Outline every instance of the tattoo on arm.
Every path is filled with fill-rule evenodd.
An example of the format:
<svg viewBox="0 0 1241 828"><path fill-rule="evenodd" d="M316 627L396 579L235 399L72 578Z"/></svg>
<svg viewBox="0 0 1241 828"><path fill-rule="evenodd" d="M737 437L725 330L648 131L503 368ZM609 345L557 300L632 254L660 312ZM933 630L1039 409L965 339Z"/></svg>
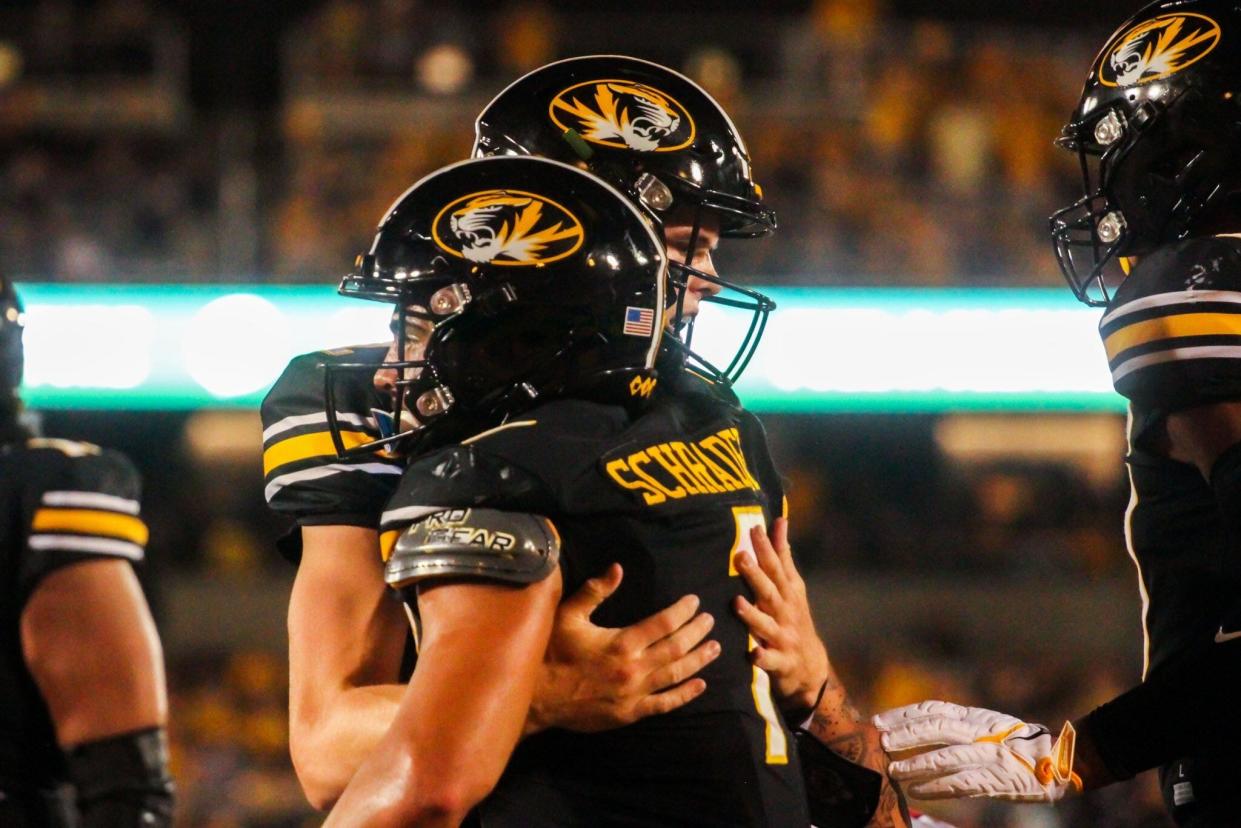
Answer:
<svg viewBox="0 0 1241 828"><path fill-rule="evenodd" d="M829 677L824 696L841 699L837 705L827 705L828 710L818 709L813 714L807 730L834 752L853 763L881 773L883 780L878 805L867 828L901 828L908 824L903 799L887 777L887 758L882 748L878 733L854 706L835 677Z"/></svg>
<svg viewBox="0 0 1241 828"><path fill-rule="evenodd" d="M877 740L868 739L868 727L854 706L847 699L836 715L816 711L813 715L808 730L830 749L849 761L882 772L886 771L882 751L876 753L868 742Z"/></svg>
<svg viewBox="0 0 1241 828"><path fill-rule="evenodd" d="M855 764L865 765L866 747L862 734L848 734L829 741L825 743L828 748L838 755Z"/></svg>

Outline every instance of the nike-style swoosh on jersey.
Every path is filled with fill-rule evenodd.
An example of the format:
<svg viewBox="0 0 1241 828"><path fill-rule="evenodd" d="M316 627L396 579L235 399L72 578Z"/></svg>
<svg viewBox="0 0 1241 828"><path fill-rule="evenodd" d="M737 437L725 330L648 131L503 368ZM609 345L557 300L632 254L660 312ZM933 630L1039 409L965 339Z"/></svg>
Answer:
<svg viewBox="0 0 1241 828"><path fill-rule="evenodd" d="M1224 643L1231 640L1241 638L1241 630L1225 633L1223 627L1221 626L1214 636L1215 643Z"/></svg>

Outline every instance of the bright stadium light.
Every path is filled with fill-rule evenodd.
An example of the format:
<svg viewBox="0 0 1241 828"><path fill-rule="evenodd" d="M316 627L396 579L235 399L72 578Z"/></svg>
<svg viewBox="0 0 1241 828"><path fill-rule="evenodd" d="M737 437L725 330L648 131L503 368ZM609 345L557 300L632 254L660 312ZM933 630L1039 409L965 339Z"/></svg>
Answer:
<svg viewBox="0 0 1241 828"><path fill-rule="evenodd" d="M774 289L765 290L778 303L759 350L736 390L751 409L770 412L1024 410L1123 411L1123 401L1114 393L1097 333L1098 312L1077 305L1066 291L1054 289ZM387 340L390 306L338 297L331 287L226 285L86 286L19 284L28 311L26 399L33 408L172 409L255 406L290 358L301 352ZM694 347L722 368L744 335L749 315L705 304L694 334Z"/></svg>
<svg viewBox="0 0 1241 828"><path fill-rule="evenodd" d="M191 317L181 342L185 368L189 376L212 396L222 398L237 397L269 388L278 377L292 351L289 316L266 299L250 293L235 293L209 301Z"/></svg>
<svg viewBox="0 0 1241 828"><path fill-rule="evenodd" d="M23 337L25 349L25 380L27 387L118 389L139 388L150 377L155 323L151 310L139 304L84 303L73 305L53 305L31 304L26 308L26 330Z"/></svg>

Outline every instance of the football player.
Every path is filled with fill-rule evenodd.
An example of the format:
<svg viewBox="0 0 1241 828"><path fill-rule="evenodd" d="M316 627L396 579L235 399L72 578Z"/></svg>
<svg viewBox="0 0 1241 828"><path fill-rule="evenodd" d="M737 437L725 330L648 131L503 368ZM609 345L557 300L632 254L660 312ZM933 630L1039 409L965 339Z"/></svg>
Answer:
<svg viewBox="0 0 1241 828"><path fill-rule="evenodd" d="M796 749L770 695L767 674L750 664L748 631L727 611L738 590L731 559L779 513L768 493L780 491L757 421L712 393L654 394L664 329L666 259L663 241L646 215L602 180L556 161L522 157L466 161L431 174L405 193L384 219L355 290L381 296L388 285L407 283L413 295L432 295L425 318L434 325L421 360L397 365L411 410L421 419L417 453L383 515L380 529L388 583L401 589L420 635L419 661L391 729L354 776L327 824L456 825L478 802L484 825L728 824L805 826L809 823ZM596 615L613 627L633 622L680 594L694 593L716 617L721 657L703 669L707 690L689 706L624 727L587 735L554 728L520 739L561 595L619 560L628 578ZM436 296L453 297L453 309L437 313ZM399 316L415 304L396 292Z"/></svg>
<svg viewBox="0 0 1241 828"><path fill-rule="evenodd" d="M282 541L282 551L298 565L289 607L290 697L290 748L298 778L312 806L328 808L391 723L412 666L413 655L408 622L397 598L384 584L377 529L381 511L393 491L405 461L404 454L379 447L338 459L324 408L328 398L339 441L354 447L390 434L395 371L375 371L375 365L395 359L395 347L380 344L303 355L294 360L263 402L266 496L273 509L296 518L298 525ZM613 727L684 704L703 691L703 681L691 677L719 651L707 638L713 622L692 596L682 597L663 610L624 629L604 629L591 623L591 614L619 585L623 572L616 566L585 584L559 607L552 641L526 725L531 732L552 725L587 730ZM428 326L409 320L409 341L401 350L412 358L419 356ZM325 396L324 368L357 364L371 366L361 371L342 369Z"/></svg>
<svg viewBox="0 0 1241 828"><path fill-rule="evenodd" d="M515 81L492 101L477 118L474 156L538 155L589 169L639 204L661 227L667 246L672 294L666 320L674 335L665 337L660 369L666 375L657 393L703 394L704 382L732 405L741 405L727 389L751 361L774 303L766 296L719 277L710 255L721 238L757 238L774 231L776 220L752 174L748 148L727 114L711 96L689 78L656 64L624 56L588 56L567 59L544 66ZM738 569L757 597L754 604L739 595L735 609L757 639L753 662L770 673L775 698L791 722L807 722L807 730L797 732L809 757L824 761L806 763L817 824L902 824L896 793L881 773L885 764L877 733L851 703L814 628L803 585L784 540L787 530L781 517L773 529L780 555L764 540L758 541L757 554L739 557ZM726 365L716 367L692 350L693 328L700 302L719 303L750 314L750 321ZM771 491L775 503L783 500L781 491Z"/></svg>
<svg viewBox="0 0 1241 828"><path fill-rule="evenodd" d="M1235 747L1241 735L1236 689L1241 683L1241 241L1241 100L1236 93L1241 71L1241 8L1219 0L1162 0L1147 6L1118 29L1095 59L1081 99L1058 144L1079 155L1084 179L1084 197L1052 216L1056 253L1074 294L1087 304L1105 308L1099 327L1116 390L1129 400L1127 465L1133 493L1125 521L1125 537L1138 571L1143 610L1144 673L1142 684L1064 727L1057 739L1045 728L996 712L930 701L879 716L885 746L895 751L935 749L891 765L914 796L992 796L1029 801L1054 801L1074 789L1095 788L1158 767L1167 808L1179 826L1237 825L1235 798L1241 779Z"/></svg>
<svg viewBox="0 0 1241 828"><path fill-rule="evenodd" d="M11 283L0 276L0 501L0 555L4 597L0 655L0 824L17 827L80 826L87 828L171 826L173 797L165 733L167 706L161 649L154 623L131 566L142 559L148 531L139 514L139 478L125 457L89 444L32 437L19 422L20 404L17 394L22 372L22 310Z"/></svg>
<svg viewBox="0 0 1241 828"><path fill-rule="evenodd" d="M402 392L393 369L378 371L384 393L376 397L370 381L383 345L310 355L295 361L264 403L266 490L271 504L300 518L302 541L318 551L304 557L290 611L293 670L293 752L302 782L317 805L329 804L390 719L400 687L392 683L400 653L391 631L402 623L392 603L382 600L374 536L378 510L402 463L375 438L409 433L412 416L393 391ZM754 236L775 226L751 178L744 143L719 105L691 81L662 67L626 57L566 60L535 71L500 93L479 118L476 152L560 156L605 176L661 220L678 287L669 322L690 330L698 302L731 287L716 277L710 257L719 235ZM779 558L774 554L738 562L759 597L753 605L740 598L738 610L761 638L754 662L770 671L777 698L797 721L821 699L827 713L810 723L816 734L870 769L883 767L876 733L853 711L837 681L825 681L830 669L790 558L785 568L766 566ZM548 673L583 692L596 679L586 701L611 707L608 715L567 697L582 718L575 726L603 727L690 700L703 686L691 681L657 698L655 652L670 660L697 641L667 647L657 642L693 613L682 603L675 618L655 619L625 635L589 625L590 610L617 584L620 571L612 569L602 581L588 581L591 598L563 603L548 656L572 654L593 663L548 665ZM719 300L751 311L753 321L728 367L698 366L723 385L744 368L773 304L754 292L737 289ZM414 317L393 332L406 341L388 347L387 360L418 357L427 326ZM325 417L320 363L333 369L331 417ZM578 632L606 650L556 640L561 630ZM637 116L656 105L666 113L651 124ZM673 669L685 677L701 647ZM347 456L339 460L331 453L328 430ZM441 310L460 300L443 294L435 300ZM835 797L853 809L868 798ZM627 676L629 681L610 687L601 677ZM627 123L646 136L645 143L625 133ZM345 291L359 293L361 282L346 280ZM573 110L570 115L551 104L554 97ZM586 113L592 105L604 109L593 121ZM861 779L868 791L879 776ZM425 311L431 296L415 299ZM300 601L322 589L331 594Z"/></svg>

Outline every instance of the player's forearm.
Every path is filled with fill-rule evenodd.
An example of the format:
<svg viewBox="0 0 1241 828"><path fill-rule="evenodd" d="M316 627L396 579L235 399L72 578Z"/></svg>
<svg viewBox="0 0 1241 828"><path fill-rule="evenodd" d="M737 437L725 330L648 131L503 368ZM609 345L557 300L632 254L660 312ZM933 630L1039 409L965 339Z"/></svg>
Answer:
<svg viewBox="0 0 1241 828"><path fill-rule="evenodd" d="M1083 790L1091 790L1111 784L1117 780L1100 754L1090 725L1084 716L1073 723L1076 731L1073 771L1081 781Z"/></svg>
<svg viewBox="0 0 1241 828"><path fill-rule="evenodd" d="M845 689L834 672L829 670L826 687L806 729L831 750L848 761L877 772L883 777L878 804L868 828L894 828L907 825L904 806L898 791L893 787L887 775L887 758L881 744L879 734L871 722L862 716L850 700Z"/></svg>
<svg viewBox="0 0 1241 828"><path fill-rule="evenodd" d="M339 693L321 706L316 716L305 712L312 705L291 705L290 751L298 779L309 802L317 809L324 810L332 806L366 758L372 754L393 722L404 691L404 685L388 684L350 688Z"/></svg>
<svg viewBox="0 0 1241 828"><path fill-rule="evenodd" d="M1217 750L1241 740L1241 715L1236 706L1235 689L1241 682L1241 639L1214 643L1208 642L1197 650L1180 654L1149 674L1147 680L1077 721L1080 755L1074 765L1086 788L1099 787L1115 780L1123 780L1186 755Z"/></svg>
<svg viewBox="0 0 1241 828"><path fill-rule="evenodd" d="M395 824L418 826L455 825L494 787L520 737L561 590L558 572L555 576L519 589L491 584L452 583L421 588L418 599L426 629L417 669L404 692L392 726L350 782L326 824L330 826Z"/></svg>

